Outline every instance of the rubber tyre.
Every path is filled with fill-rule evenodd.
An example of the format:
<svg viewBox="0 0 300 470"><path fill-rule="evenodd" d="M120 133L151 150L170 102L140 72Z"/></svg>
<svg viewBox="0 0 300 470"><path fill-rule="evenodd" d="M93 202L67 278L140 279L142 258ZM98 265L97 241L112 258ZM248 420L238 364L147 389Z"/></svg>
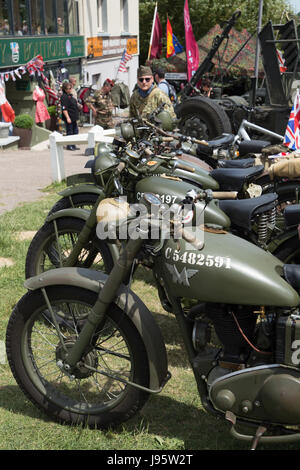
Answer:
<svg viewBox="0 0 300 470"><path fill-rule="evenodd" d="M77 376L72 380L58 368L57 359L59 352L59 343L58 336L52 324L40 315L49 311L41 291L31 291L24 295L14 308L8 324L6 338L6 348L8 361L13 374L19 386L31 402L53 419L61 423L82 425L94 428L104 428L122 423L135 415L148 399L149 394L144 391L94 372ZM124 365L130 380L144 387L149 387L149 371L146 350L142 339L129 317L120 310L116 305L112 304L107 315L106 323L99 334L93 352L99 358L95 367L110 372L120 373L118 366L120 362ZM65 311L72 307L72 301L77 308L91 309L97 298L97 294L82 288L70 286L53 286L47 288L47 295L53 308L66 305ZM74 337L74 329L65 327L63 334L66 341L73 336L67 336L72 332ZM117 347L119 357L123 351L123 357L119 358L113 352ZM116 346L112 345L114 337ZM77 390L82 387L82 393ZM118 333L115 339L114 332ZM50 345L48 339L52 338Z"/></svg>
<svg viewBox="0 0 300 470"><path fill-rule="evenodd" d="M56 202L47 215L50 215L60 210L71 208L81 208L89 210L94 206L99 196L97 194L89 193L81 193L72 195L72 204L69 197L64 197Z"/></svg>
<svg viewBox="0 0 300 470"><path fill-rule="evenodd" d="M61 267L59 263L59 256L55 245L56 239L54 221L51 221L44 224L35 235L31 242L26 256L25 267L25 275L26 279L37 275L47 270ZM110 272L113 266L113 259L105 241L98 239L93 233L91 239L81 252L80 259L76 264L76 266L99 269L107 273ZM85 220L71 217L63 217L56 220L57 228L61 243L61 249L63 253L67 253L72 247L76 241L85 224ZM96 265L94 262L100 254L103 260Z"/></svg>
<svg viewBox="0 0 300 470"><path fill-rule="evenodd" d="M279 259L285 264L295 264L299 265L300 263L300 241L298 235L296 235L292 238L286 241L281 245L279 247L273 254L275 256Z"/></svg>
<svg viewBox="0 0 300 470"><path fill-rule="evenodd" d="M180 120L179 126L181 133L200 139L211 140L223 133L232 133L232 129L230 121L226 113L221 106L220 106L211 99L204 97L187 98L184 102L175 107L175 111L177 116Z"/></svg>

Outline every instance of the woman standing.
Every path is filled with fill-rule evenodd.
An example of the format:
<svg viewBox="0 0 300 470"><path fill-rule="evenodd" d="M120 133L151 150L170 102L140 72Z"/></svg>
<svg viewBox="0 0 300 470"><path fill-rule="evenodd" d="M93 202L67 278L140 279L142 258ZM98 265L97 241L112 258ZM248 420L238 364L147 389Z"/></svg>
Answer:
<svg viewBox="0 0 300 470"><path fill-rule="evenodd" d="M76 99L72 96L72 84L68 82L64 82L62 85L63 94L61 98L62 115L62 119L64 120L66 127L66 131L67 135L74 135L78 134L78 130L77 121L79 117L78 103ZM78 150L79 148L74 145L68 145L67 148L69 150Z"/></svg>

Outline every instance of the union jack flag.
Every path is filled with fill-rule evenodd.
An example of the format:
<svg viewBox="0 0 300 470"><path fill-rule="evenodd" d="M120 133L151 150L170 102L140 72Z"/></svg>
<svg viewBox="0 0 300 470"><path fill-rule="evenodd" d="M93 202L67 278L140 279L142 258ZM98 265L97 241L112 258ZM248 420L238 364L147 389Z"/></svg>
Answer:
<svg viewBox="0 0 300 470"><path fill-rule="evenodd" d="M126 49L124 49L120 63L119 67L118 72L127 72L126 64L132 57L132 55L128 54L126 51Z"/></svg>
<svg viewBox="0 0 300 470"><path fill-rule="evenodd" d="M299 91L297 88L297 91L294 102L293 107L291 111L284 137L284 145L290 149L295 150L299 149L300 145L299 127L300 121L300 98Z"/></svg>
<svg viewBox="0 0 300 470"><path fill-rule="evenodd" d="M276 49L278 61L279 63L280 72L283 73L287 71L287 67L285 65L285 61L281 52L277 49Z"/></svg>

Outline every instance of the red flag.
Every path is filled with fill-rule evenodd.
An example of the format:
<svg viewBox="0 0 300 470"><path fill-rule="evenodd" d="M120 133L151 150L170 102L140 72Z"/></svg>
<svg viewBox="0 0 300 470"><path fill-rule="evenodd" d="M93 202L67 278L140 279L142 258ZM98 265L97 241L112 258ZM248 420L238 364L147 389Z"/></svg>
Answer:
<svg viewBox="0 0 300 470"><path fill-rule="evenodd" d="M167 38L167 48L166 57L168 58L174 55L175 53L175 51L173 43L173 32L172 27L170 23L168 16L167 18L166 34Z"/></svg>
<svg viewBox="0 0 300 470"><path fill-rule="evenodd" d="M162 29L158 13L157 12L157 5L156 3L154 14L153 23L150 42L150 46L149 50L148 59L160 58L162 51Z"/></svg>
<svg viewBox="0 0 300 470"><path fill-rule="evenodd" d="M190 80L192 76L198 68L199 62L199 52L198 45L194 37L189 13L188 0L185 0L184 13L185 37L185 41L187 61L187 68L188 80Z"/></svg>

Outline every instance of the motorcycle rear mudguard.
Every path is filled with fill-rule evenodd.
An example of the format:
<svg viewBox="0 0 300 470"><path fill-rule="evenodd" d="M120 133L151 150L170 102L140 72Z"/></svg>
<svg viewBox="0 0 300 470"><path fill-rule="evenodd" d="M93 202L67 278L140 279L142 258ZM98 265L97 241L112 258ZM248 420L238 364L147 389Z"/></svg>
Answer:
<svg viewBox="0 0 300 470"><path fill-rule="evenodd" d="M88 210L77 208L70 208L66 209L63 209L58 211L51 214L46 218L46 222L50 222L58 219L61 218L69 217L78 218L86 222L90 215L90 213ZM111 243L108 243L107 245L111 254L112 258L115 264L116 261L119 257L119 251L116 245Z"/></svg>
<svg viewBox="0 0 300 470"><path fill-rule="evenodd" d="M275 192L278 194L279 200L286 195L293 194L295 195L296 203L299 203L300 185L300 179L296 180L275 181L265 178L263 183L264 184L260 183L263 188L263 194L270 192Z"/></svg>
<svg viewBox="0 0 300 470"><path fill-rule="evenodd" d="M164 341L160 330L154 319L152 314L139 297L125 286L121 285L118 292L118 296L115 302L118 307L128 315L143 339L148 358L150 375L150 388L153 393L159 392L170 377L167 367L167 356ZM29 279L25 281L24 286L29 290L34 290L44 288L55 285L69 285L86 289L97 293L103 286L106 280L107 275L101 272L82 268L58 268L60 269L51 270Z"/></svg>
<svg viewBox="0 0 300 470"><path fill-rule="evenodd" d="M94 194L99 195L103 194L103 188L100 187L95 184L79 184L77 185L68 187L62 191L57 194L61 195L63 197L69 197L75 194L86 193Z"/></svg>

